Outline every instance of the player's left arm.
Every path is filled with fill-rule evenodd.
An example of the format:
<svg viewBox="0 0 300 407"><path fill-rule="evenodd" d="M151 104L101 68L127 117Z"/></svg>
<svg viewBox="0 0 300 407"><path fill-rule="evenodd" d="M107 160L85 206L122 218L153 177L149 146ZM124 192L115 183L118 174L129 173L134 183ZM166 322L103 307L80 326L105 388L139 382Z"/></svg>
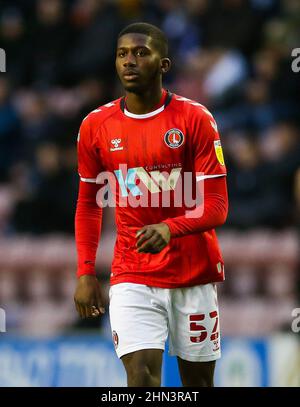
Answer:
<svg viewBox="0 0 300 407"><path fill-rule="evenodd" d="M203 197L202 203L192 211L185 215L173 218L169 218L158 224L147 225L137 232L137 246L138 252L151 253L158 253L167 245L172 237L179 237L190 234L202 232L221 226L226 221L228 210L228 198L226 180L226 169L224 161L220 139L215 121L211 114L205 109L201 119L196 118L192 124L193 128L192 143L194 154L194 167L196 175L197 183L196 187L200 190Z"/></svg>

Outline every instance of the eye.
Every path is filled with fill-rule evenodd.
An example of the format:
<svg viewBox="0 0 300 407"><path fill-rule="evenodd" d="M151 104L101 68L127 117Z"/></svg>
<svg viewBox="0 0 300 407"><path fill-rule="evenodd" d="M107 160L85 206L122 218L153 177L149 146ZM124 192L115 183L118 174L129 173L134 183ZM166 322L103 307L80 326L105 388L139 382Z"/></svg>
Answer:
<svg viewBox="0 0 300 407"><path fill-rule="evenodd" d="M137 55L140 56L145 56L146 54L145 50L141 49L137 51Z"/></svg>
<svg viewBox="0 0 300 407"><path fill-rule="evenodd" d="M118 53L118 57L122 58L123 57L125 56L125 52L123 51L119 51Z"/></svg>

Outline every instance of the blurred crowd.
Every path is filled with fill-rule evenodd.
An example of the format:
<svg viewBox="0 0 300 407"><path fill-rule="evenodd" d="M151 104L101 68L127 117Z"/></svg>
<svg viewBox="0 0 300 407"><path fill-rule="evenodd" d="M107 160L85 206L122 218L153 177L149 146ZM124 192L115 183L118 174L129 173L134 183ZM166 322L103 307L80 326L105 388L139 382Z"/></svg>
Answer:
<svg viewBox="0 0 300 407"><path fill-rule="evenodd" d="M169 39L172 70L165 78L165 88L206 105L216 118L221 136L227 168L230 206L227 224L221 229L227 234L221 242L224 249L228 278L223 287L223 314L225 333L245 333L270 332L290 319L290 311L295 305L298 263L297 256L297 227L300 223L300 74L292 71L292 49L300 47L300 0L4 0L0 0L0 47L6 51L6 73L0 73L0 236L1 242L0 303L7 311L8 327L20 327L27 332L50 333L73 325L83 327L100 322L77 321L72 301L75 281L75 266L74 231L74 218L78 186L76 143L79 126L85 115L99 106L121 96L123 92L114 70L115 49L118 32L126 25L138 21L146 21L161 27ZM105 216L102 241L101 271L106 272L106 297L108 288L110 255L113 245L113 216ZM47 237L53 235L65 236L66 242L54 243ZM62 265L51 265L51 259L62 258ZM262 288L262 279L267 280L266 291ZM271 232L266 234L258 232L266 228Z"/></svg>
<svg viewBox="0 0 300 407"><path fill-rule="evenodd" d="M165 87L184 96L201 102L213 112L220 130L228 172L230 210L226 227L245 229L260 226L275 228L289 227L299 222L300 192L300 74L292 71L291 50L300 45L300 2L296 0L45 0L0 0L0 47L5 50L7 60L6 73L0 73L0 234L9 236L24 232L36 234L55 232L73 233L73 223L78 184L76 168L76 139L81 120L89 111L122 95L122 89L114 71L115 44L118 32L127 24L137 21L144 21L159 25L168 36L173 64L171 72L165 79Z"/></svg>

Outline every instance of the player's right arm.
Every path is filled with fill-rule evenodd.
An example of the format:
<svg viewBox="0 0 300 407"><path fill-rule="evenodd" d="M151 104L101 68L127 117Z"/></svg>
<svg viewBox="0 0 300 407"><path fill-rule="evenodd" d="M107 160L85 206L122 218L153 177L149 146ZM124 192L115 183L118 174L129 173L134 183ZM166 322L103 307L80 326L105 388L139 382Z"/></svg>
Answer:
<svg viewBox="0 0 300 407"><path fill-rule="evenodd" d="M78 137L77 151L78 153L78 170L80 177L79 191L76 209L75 220L75 237L78 260L77 275L77 284L74 299L76 308L79 314L83 318L100 315L98 313L104 313L103 298L101 286L96 276L95 267L96 254L98 246L101 231L102 213L102 209L97 204L96 197L99 187L96 183L96 179L101 170L96 148L96 141L92 132L89 116L83 120Z"/></svg>

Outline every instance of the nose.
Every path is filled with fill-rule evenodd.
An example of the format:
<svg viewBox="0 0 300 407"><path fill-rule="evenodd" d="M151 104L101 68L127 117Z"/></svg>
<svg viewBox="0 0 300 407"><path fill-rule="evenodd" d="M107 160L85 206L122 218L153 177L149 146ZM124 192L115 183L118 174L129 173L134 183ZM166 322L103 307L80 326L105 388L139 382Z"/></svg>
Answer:
<svg viewBox="0 0 300 407"><path fill-rule="evenodd" d="M123 64L125 68L126 67L131 66L136 66L136 61L135 57L132 53L128 52L125 59Z"/></svg>

